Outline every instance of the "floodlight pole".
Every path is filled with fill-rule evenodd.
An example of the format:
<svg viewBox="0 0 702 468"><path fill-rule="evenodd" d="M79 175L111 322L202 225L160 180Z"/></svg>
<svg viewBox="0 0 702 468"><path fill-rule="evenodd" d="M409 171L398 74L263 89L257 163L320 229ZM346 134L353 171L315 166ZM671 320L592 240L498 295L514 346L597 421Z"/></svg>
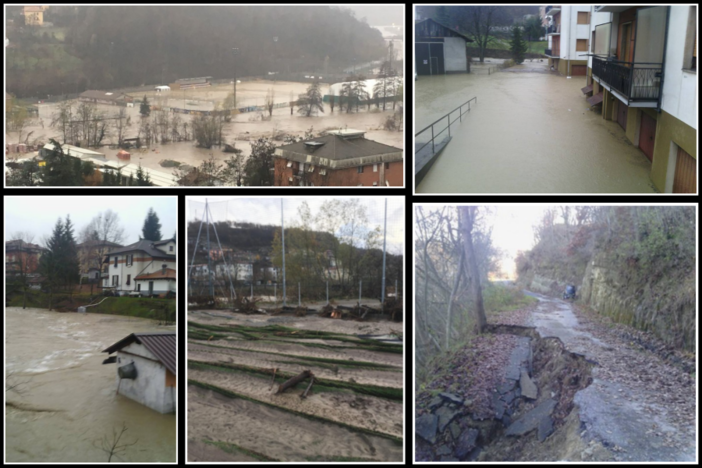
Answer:
<svg viewBox="0 0 702 468"><path fill-rule="evenodd" d="M208 201L206 198L206 205L207 227L207 247L208 269L208 278L210 294L214 303L214 289L212 273L211 262L211 250L209 230L210 222L208 203Z"/></svg>
<svg viewBox="0 0 702 468"><path fill-rule="evenodd" d="M385 279L386 257L386 242L387 220L387 197L385 200L385 209L384 230L383 253L383 262L382 279L381 302L381 312L383 311L383 307L385 296Z"/></svg>
<svg viewBox="0 0 702 468"><path fill-rule="evenodd" d="M283 204L283 200L281 197L281 221L282 243L282 254L283 276L283 307L287 306L286 305L286 288L285 267L285 253L284 230L284 217Z"/></svg>

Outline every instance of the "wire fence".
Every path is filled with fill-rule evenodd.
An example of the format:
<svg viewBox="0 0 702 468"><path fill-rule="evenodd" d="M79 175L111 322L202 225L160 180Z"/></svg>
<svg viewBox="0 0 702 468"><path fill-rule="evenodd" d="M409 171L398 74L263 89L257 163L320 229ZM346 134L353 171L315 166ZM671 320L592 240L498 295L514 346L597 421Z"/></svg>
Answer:
<svg viewBox="0 0 702 468"><path fill-rule="evenodd" d="M259 306L268 308L325 305L330 302L348 306L363 305L380 307L385 300L401 300L403 289L404 198L400 197L378 198L330 198L241 198L206 200L188 198L188 300L190 304L207 304L229 308L245 299L254 300Z"/></svg>

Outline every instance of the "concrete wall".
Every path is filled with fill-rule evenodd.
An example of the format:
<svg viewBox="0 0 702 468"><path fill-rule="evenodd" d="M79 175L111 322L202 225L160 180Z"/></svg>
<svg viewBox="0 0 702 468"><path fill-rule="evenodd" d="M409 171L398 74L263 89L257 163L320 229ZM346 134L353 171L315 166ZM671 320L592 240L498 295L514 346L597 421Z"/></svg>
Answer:
<svg viewBox="0 0 702 468"><path fill-rule="evenodd" d="M445 72L467 72L466 46L466 42L463 38L449 37L444 37L444 56Z"/></svg>
<svg viewBox="0 0 702 468"><path fill-rule="evenodd" d="M691 8L687 6L671 6L670 11L666 54L665 59L665 80L663 86L662 110L695 129L697 116L696 110L697 96L697 78L695 72L682 71L685 48L685 44L688 27L688 19Z"/></svg>
<svg viewBox="0 0 702 468"><path fill-rule="evenodd" d="M121 367L133 361L138 373L136 379L120 379L118 373L116 378L119 389L119 393L161 413L175 412L175 387L166 387L166 369L161 363L157 362L157 358L142 345L133 343L117 352L118 361L116 366Z"/></svg>

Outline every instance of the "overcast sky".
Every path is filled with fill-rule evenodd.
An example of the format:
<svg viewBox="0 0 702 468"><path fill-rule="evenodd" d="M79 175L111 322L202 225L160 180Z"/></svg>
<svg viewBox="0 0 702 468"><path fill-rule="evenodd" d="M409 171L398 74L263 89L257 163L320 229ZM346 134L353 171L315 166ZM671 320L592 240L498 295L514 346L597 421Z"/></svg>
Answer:
<svg viewBox="0 0 702 468"><path fill-rule="evenodd" d="M342 7L353 10L359 20L364 17L366 17L368 24L372 26L381 26L394 24L403 24L403 12L405 7L402 3L398 5L338 5Z"/></svg>
<svg viewBox="0 0 702 468"><path fill-rule="evenodd" d="M206 197L209 199L212 216L215 221L231 220L262 224L281 225L280 198L243 198L221 197ZM387 246L389 252L400 255L403 251L404 233L404 210L405 202L404 197L388 197ZM313 216L317 214L324 200L335 198L340 199L345 197L298 197L284 199L285 220L286 226L291 225L298 221L297 210L303 201L307 201ZM368 216L371 227L378 225L383 230L384 212L384 197L360 197L361 202L367 207ZM188 220L200 219L204 211L205 197L187 197L187 216Z"/></svg>
<svg viewBox="0 0 702 468"><path fill-rule="evenodd" d="M177 197L167 197L125 196L114 197L93 195L89 196L4 196L5 228L5 239L9 240L14 232L25 231L35 234L34 243L41 245L43 236L49 237L59 217L63 219L69 214L75 228L76 236L89 221L101 212L111 209L118 214L121 225L125 230L124 244L127 245L138 241L147 212L151 206L158 216L161 224L161 233L164 238L170 238L176 230L177 220Z"/></svg>

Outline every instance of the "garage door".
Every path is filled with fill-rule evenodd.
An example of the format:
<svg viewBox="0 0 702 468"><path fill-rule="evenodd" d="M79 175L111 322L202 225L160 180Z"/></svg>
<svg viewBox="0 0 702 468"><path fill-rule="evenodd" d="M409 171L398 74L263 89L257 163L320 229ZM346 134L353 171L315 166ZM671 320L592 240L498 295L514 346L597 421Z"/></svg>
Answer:
<svg viewBox="0 0 702 468"><path fill-rule="evenodd" d="M572 65L571 68L571 75L574 76L585 76L586 74L586 70L587 66L585 65Z"/></svg>
<svg viewBox="0 0 702 468"><path fill-rule="evenodd" d="M656 120L651 117L647 114L642 112L640 132L639 147L651 162L652 160L655 140Z"/></svg>
<svg viewBox="0 0 702 468"><path fill-rule="evenodd" d="M444 74L443 43L416 43L415 46L417 63L416 63L418 75L431 75Z"/></svg>
<svg viewBox="0 0 702 468"><path fill-rule="evenodd" d="M696 160L682 149L679 146L677 156L673 189L673 193L696 193Z"/></svg>
<svg viewBox="0 0 702 468"><path fill-rule="evenodd" d="M626 130L627 119L628 113L628 107L620 101L617 101L618 108L617 113L617 121L622 128Z"/></svg>

